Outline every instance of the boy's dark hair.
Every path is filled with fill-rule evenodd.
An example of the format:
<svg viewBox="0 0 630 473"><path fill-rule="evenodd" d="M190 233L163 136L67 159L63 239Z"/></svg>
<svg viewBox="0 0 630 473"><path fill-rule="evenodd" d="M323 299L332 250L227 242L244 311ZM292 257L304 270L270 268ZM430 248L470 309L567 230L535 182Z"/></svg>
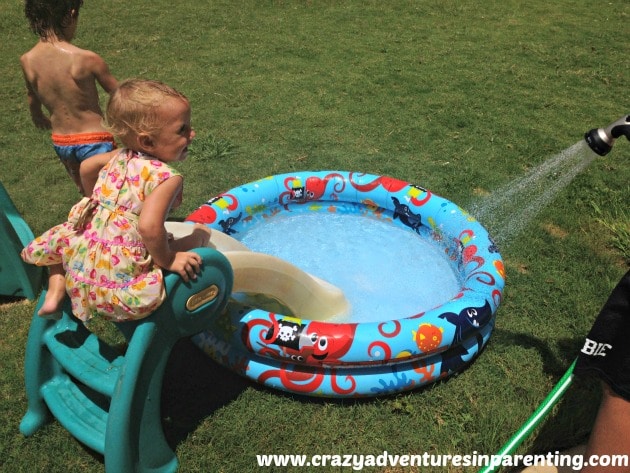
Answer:
<svg viewBox="0 0 630 473"><path fill-rule="evenodd" d="M71 20L71 13L74 9L77 15L84 0L26 0L24 11L26 16L29 21L31 30L36 34L42 38L47 38L53 33L58 36L62 36L63 29L69 25Z"/></svg>

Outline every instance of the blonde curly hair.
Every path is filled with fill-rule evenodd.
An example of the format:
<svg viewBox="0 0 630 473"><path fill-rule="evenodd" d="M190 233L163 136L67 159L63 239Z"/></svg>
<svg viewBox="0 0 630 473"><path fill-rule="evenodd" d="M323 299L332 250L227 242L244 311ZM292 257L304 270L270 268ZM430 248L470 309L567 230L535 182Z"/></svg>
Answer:
<svg viewBox="0 0 630 473"><path fill-rule="evenodd" d="M147 134L152 137L164 126L158 119L159 108L167 98L176 98L188 103L188 98L177 90L159 81L146 79L127 79L119 84L118 88L112 94L107 105L104 121L105 127L113 134L125 142L127 138L133 135Z"/></svg>

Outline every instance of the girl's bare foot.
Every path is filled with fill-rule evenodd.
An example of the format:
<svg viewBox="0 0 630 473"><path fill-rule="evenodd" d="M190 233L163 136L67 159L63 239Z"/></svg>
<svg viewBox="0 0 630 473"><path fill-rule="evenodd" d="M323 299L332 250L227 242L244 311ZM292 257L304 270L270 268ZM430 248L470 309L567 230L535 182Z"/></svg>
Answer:
<svg viewBox="0 0 630 473"><path fill-rule="evenodd" d="M62 315L61 308L61 304L53 300L49 301L49 297L46 296L45 300L38 312L38 316L47 319L55 320L59 320Z"/></svg>
<svg viewBox="0 0 630 473"><path fill-rule="evenodd" d="M48 319L57 320L61 318L62 314L61 309L65 295L65 289L60 293L57 291L52 291L50 290L47 292L43 303L38 311L38 316Z"/></svg>
<svg viewBox="0 0 630 473"><path fill-rule="evenodd" d="M49 319L57 320L61 318L61 307L66 296L65 285L65 276L61 265L55 265L50 267L50 271L47 291L43 303L38 311L38 316Z"/></svg>

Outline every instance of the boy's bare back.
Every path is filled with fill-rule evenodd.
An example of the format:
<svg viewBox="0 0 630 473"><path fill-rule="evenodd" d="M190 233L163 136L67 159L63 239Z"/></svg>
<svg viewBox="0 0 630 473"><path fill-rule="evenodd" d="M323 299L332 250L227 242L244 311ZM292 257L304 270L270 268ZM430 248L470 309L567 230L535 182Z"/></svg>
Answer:
<svg viewBox="0 0 630 473"><path fill-rule="evenodd" d="M109 94L117 87L117 81L111 74L107 65L103 59L93 52L79 48L67 41L54 39L52 40L41 40L29 51L22 56L20 60L26 82L29 106L33 122L40 128L52 128L52 133L65 134L83 133L103 130L97 83ZM42 106L49 112L49 118L43 113Z"/></svg>
<svg viewBox="0 0 630 473"><path fill-rule="evenodd" d="M71 44L78 26L79 12L84 0L25 0L24 12L32 31L40 38L33 48L21 56L20 61L26 85L29 110L33 123L39 128L52 130L51 138L55 152L82 194L84 190L79 175L81 162L97 154L110 151L116 147L113 135L103 127L98 84L110 95L118 85L105 62L98 54Z"/></svg>

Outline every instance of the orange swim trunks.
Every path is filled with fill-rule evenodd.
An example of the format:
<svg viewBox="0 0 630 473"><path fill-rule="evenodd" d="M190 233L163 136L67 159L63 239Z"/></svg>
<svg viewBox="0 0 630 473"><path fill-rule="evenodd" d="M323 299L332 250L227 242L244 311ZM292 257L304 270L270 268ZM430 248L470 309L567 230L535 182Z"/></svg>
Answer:
<svg viewBox="0 0 630 473"><path fill-rule="evenodd" d="M53 145L56 153L62 161L72 160L79 163L84 160L94 155L110 151L116 148L116 144L113 135L108 132L89 132L90 133L67 134L69 135L56 134L52 134Z"/></svg>

